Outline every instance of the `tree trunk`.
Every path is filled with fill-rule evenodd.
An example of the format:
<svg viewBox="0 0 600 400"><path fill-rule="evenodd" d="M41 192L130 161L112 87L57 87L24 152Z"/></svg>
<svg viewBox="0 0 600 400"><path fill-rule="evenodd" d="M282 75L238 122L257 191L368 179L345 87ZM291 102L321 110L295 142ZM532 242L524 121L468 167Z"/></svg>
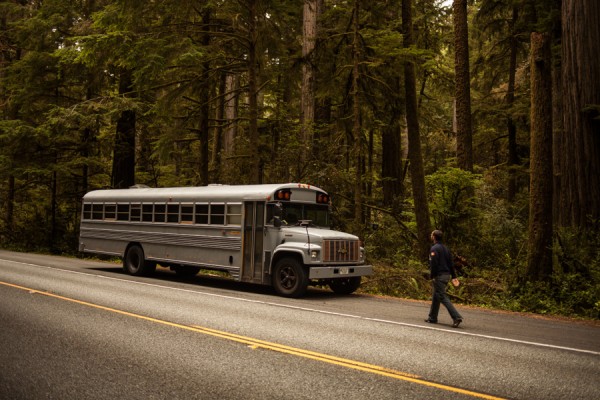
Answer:
<svg viewBox="0 0 600 400"><path fill-rule="evenodd" d="M225 160L233 155L235 148L234 149L235 140L238 134L238 109L240 82L239 75L230 73L227 73L225 80L226 82L224 95L225 129L223 140L223 152L225 156Z"/></svg>
<svg viewBox="0 0 600 400"><path fill-rule="evenodd" d="M58 254L58 250L56 246L56 241L58 229L57 228L57 201L58 181L57 172L55 169L52 173L51 190L51 194L50 221L51 225L48 240L48 246L52 254ZM55 159L58 163L58 157L55 153Z"/></svg>
<svg viewBox="0 0 600 400"><path fill-rule="evenodd" d="M516 173L515 169L519 161L517 153L516 126L512 116L512 108L515 97L515 84L517 56L517 39L515 29L518 18L518 8L513 6L512 17L510 25L511 30L510 35L510 50L509 73L508 86L506 99L509 115L507 119L508 147L508 171L509 177L507 199L509 202L513 202L517 191L516 177Z"/></svg>
<svg viewBox="0 0 600 400"><path fill-rule="evenodd" d="M10 233L13 231L14 215L14 208L16 188L15 183L15 177L12 173L8 176L7 191L6 198L5 221L5 228L6 232Z"/></svg>
<svg viewBox="0 0 600 400"><path fill-rule="evenodd" d="M127 110L122 112L117 122L116 133L114 145L113 165L112 174L112 188L127 188L135 184L135 137L136 115L134 110ZM130 95L133 87L132 74L130 70L126 70L120 74L119 87L119 95Z"/></svg>
<svg viewBox="0 0 600 400"><path fill-rule="evenodd" d="M553 225L555 230L559 225L559 219L561 211L559 209L565 202L565 193L561 187L562 183L561 174L563 170L564 156L564 142L565 134L563 126L563 106L562 83L562 62L560 53L557 54L553 53L552 84L552 101L553 109L552 113L553 135ZM562 34L560 24L552 30L552 40L553 44L560 43Z"/></svg>
<svg viewBox="0 0 600 400"><path fill-rule="evenodd" d="M596 0L562 0L562 88L564 135L560 176L561 182L561 191L564 195L558 208L559 216L558 221L561 226L568 226L598 229L600 217L600 143L600 41L600 3Z"/></svg>
<svg viewBox="0 0 600 400"><path fill-rule="evenodd" d="M257 0L249 0L249 19L248 23L249 29L248 75L249 118L249 124L250 156L251 164L250 179L251 183L257 184L262 183L262 178L260 154L260 139L258 129L258 105L257 98L258 94L257 71L258 67L257 48L257 43L258 37L256 28L257 14Z"/></svg>
<svg viewBox="0 0 600 400"><path fill-rule="evenodd" d="M552 67L550 40L550 35L533 32L531 36L531 56L530 60L531 76L531 122L530 179L529 230L527 276L530 280L547 280L552 274L552 185L553 181L552 164L552 85L551 71Z"/></svg>
<svg viewBox="0 0 600 400"><path fill-rule="evenodd" d="M303 17L302 68L301 103L301 112L300 116L301 132L301 139L303 146L300 163L303 164L311 158L312 141L314 132L315 104L315 76L314 53L318 31L318 20L320 13L322 4L322 0L304 0ZM305 167L301 164L300 171Z"/></svg>
<svg viewBox="0 0 600 400"><path fill-rule="evenodd" d="M199 185L209 185L209 131L210 109L209 105L210 91L210 82L209 78L210 62L203 62L201 69L202 71L199 98L200 98L200 116L198 136L200 145L199 164ZM202 36L202 44L206 49L210 44L210 33L208 33L211 22L211 9L206 9L203 14L203 19L202 23L206 32Z"/></svg>
<svg viewBox="0 0 600 400"><path fill-rule="evenodd" d="M408 156L410 164L411 180L413 193L415 217L416 217L419 254L423 259L427 259L429 245L430 225L428 204L426 194L424 173L420 139L416 91L416 77L414 63L408 60L404 65L406 100L406 116L408 136ZM410 48L413 43L412 0L402 0L402 21L404 36L404 40L403 44L405 48Z"/></svg>
<svg viewBox="0 0 600 400"><path fill-rule="evenodd" d="M462 169L468 171L473 171L472 133L471 118L470 78L468 36L467 11L467 0L453 0L453 9L455 44L455 87L456 109L456 128L457 150L457 166Z"/></svg>
<svg viewBox="0 0 600 400"><path fill-rule="evenodd" d="M364 188L366 195L368 199L372 199L373 191L373 183L375 179L373 168L374 142L374 130L370 128L368 138L368 147L366 165L365 171L367 175L367 181ZM369 222L371 219L371 209L367 208L364 213L365 217L365 222Z"/></svg>
<svg viewBox="0 0 600 400"><path fill-rule="evenodd" d="M363 138L360 119L359 70L360 56L359 17L359 0L355 0L353 10L353 43L352 47L353 57L352 82L353 118L353 154L355 162L354 202L355 203L354 214L355 223L357 228L362 225L363 220L362 215L363 190L362 181L362 146Z"/></svg>
<svg viewBox="0 0 600 400"><path fill-rule="evenodd" d="M223 73L220 76L218 89L219 95L219 99L217 109L217 115L216 117L217 123L213 133L213 143L211 165L210 169L213 183L221 183L221 164L222 156L221 152L223 148L223 142L225 119L225 107L226 79L227 75Z"/></svg>
<svg viewBox="0 0 600 400"><path fill-rule="evenodd" d="M389 123L382 128L382 184L383 200L384 204L391 206L394 211L399 211L397 206L403 193L402 159L401 136L400 119L402 115L391 115Z"/></svg>

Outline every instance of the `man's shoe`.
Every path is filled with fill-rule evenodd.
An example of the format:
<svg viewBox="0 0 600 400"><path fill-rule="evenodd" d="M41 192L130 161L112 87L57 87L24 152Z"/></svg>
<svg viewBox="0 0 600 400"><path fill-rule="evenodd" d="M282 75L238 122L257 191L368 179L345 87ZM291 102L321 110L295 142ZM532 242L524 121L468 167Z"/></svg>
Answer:
<svg viewBox="0 0 600 400"><path fill-rule="evenodd" d="M461 319L463 318L457 318L459 319L455 319L454 318L453 323L452 327L454 328L457 328L463 320Z"/></svg>
<svg viewBox="0 0 600 400"><path fill-rule="evenodd" d="M433 320L429 318L424 320L426 321L425 322L433 324L437 324L437 320Z"/></svg>

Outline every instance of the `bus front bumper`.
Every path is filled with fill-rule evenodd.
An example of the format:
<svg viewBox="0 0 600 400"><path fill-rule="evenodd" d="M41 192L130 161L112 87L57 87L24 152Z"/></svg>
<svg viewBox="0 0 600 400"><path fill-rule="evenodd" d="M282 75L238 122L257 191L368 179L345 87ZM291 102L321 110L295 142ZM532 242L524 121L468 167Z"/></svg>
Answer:
<svg viewBox="0 0 600 400"><path fill-rule="evenodd" d="M356 266L338 266L316 267L311 267L309 270L309 279L320 279L341 278L362 276L371 275L372 273L372 265L358 265Z"/></svg>

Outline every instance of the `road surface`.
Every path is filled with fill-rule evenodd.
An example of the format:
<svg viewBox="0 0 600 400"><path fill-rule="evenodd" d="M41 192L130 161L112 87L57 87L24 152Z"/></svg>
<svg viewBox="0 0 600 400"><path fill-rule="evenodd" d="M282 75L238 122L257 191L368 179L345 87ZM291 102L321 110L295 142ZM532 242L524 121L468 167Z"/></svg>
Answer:
<svg viewBox="0 0 600 400"><path fill-rule="evenodd" d="M342 296L316 289L300 300L279 297L269 288L238 283L203 275L184 282L166 269L149 278L124 275L119 264L70 258L0 251L0 399L405 399L499 399L600 399L600 325L509 314L457 306L466 321L456 330L443 308L438 325L425 324L429 303L361 295Z"/></svg>

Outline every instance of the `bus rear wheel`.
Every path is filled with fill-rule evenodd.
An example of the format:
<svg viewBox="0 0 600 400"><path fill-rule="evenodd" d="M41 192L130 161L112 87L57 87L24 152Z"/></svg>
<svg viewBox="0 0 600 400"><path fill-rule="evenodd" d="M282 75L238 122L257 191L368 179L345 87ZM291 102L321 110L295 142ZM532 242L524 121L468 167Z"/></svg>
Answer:
<svg viewBox="0 0 600 400"><path fill-rule="evenodd" d="M123 267L126 272L132 275L137 276L144 276L153 273L156 268L156 263L145 260L144 250L138 245L131 245L128 249L124 258L123 263Z"/></svg>
<svg viewBox="0 0 600 400"><path fill-rule="evenodd" d="M306 272L302 265L294 258L283 258L276 264L272 280L272 283L276 291L281 295L287 297L300 297L306 293L308 285L308 277Z"/></svg>
<svg viewBox="0 0 600 400"><path fill-rule="evenodd" d="M330 281L329 286L334 293L338 294L350 294L354 292L359 288L361 281L361 276L357 277L339 278Z"/></svg>

